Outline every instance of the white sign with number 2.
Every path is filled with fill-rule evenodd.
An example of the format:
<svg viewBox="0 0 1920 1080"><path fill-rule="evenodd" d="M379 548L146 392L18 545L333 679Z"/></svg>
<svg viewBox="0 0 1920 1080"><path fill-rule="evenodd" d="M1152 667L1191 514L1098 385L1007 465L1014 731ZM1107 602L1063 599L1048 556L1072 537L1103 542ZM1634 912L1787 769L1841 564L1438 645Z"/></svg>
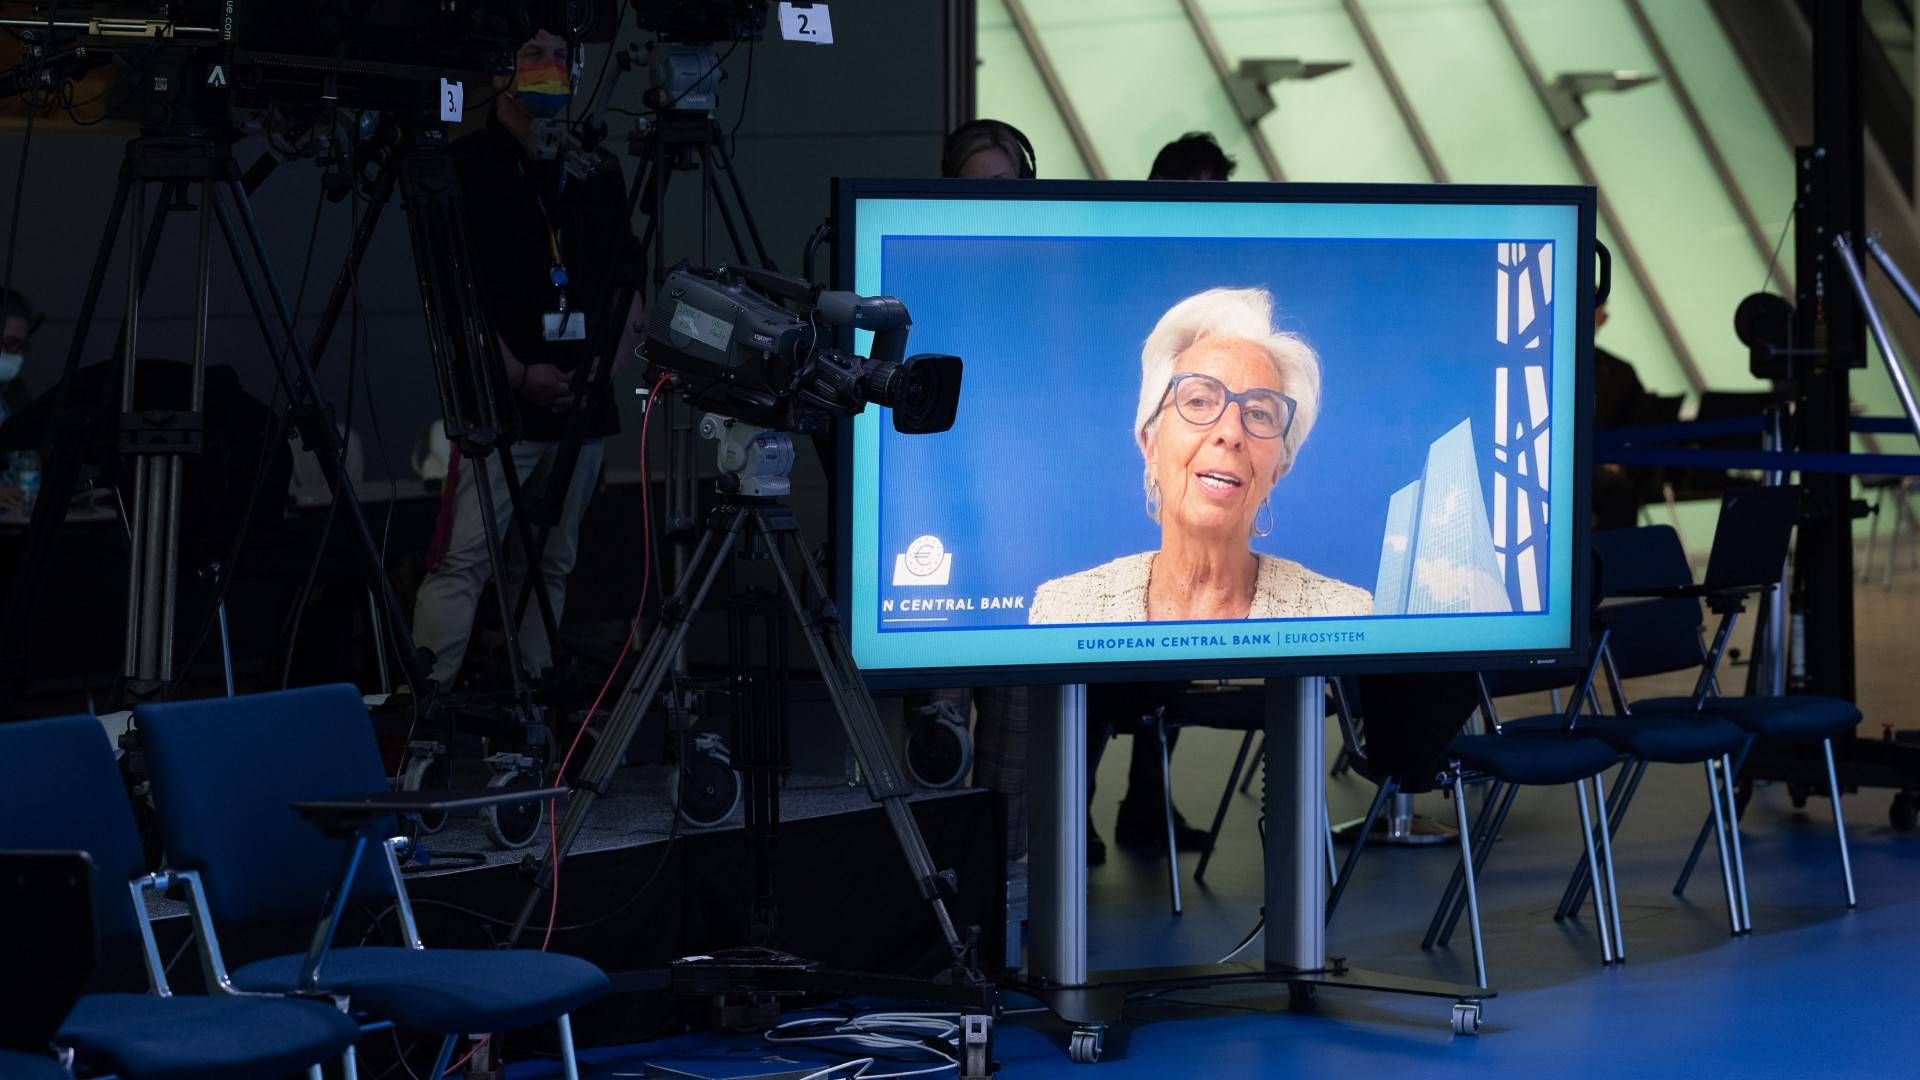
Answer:
<svg viewBox="0 0 1920 1080"><path fill-rule="evenodd" d="M833 44L833 33L828 5L823 3L800 5L783 1L779 6L779 16L783 40L825 45Z"/></svg>

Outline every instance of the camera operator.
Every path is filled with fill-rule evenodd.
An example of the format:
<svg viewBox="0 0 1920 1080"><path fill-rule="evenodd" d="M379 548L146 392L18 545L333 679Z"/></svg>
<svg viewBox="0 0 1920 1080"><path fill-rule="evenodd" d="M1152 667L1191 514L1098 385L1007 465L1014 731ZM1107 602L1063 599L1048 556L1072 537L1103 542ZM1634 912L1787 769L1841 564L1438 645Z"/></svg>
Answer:
<svg viewBox="0 0 1920 1080"><path fill-rule="evenodd" d="M626 214L622 170L612 158L550 160L554 122L566 113L578 75L577 57L557 5L517 48L512 76L495 78L496 98L485 130L454 142L449 151L458 167L478 274L521 419L521 438L510 451L529 496L544 491L572 410L571 376L582 363L619 372L640 340L641 310L637 293L611 357L585 355L611 291L638 277L638 245ZM472 462L462 462L455 450L427 574L419 590L414 615L415 640L434 654L433 679L443 687L454 681L464 659L479 599L491 573ZM566 578L575 564L580 521L599 481L604 439L619 430L611 392L577 404L586 411L585 442L539 566L557 620L563 608ZM528 675L538 677L553 664L537 604L528 604L517 636ZM486 459L498 528L507 531L513 509L496 460ZM524 550L505 533L509 562L502 588L517 600L527 564Z"/></svg>

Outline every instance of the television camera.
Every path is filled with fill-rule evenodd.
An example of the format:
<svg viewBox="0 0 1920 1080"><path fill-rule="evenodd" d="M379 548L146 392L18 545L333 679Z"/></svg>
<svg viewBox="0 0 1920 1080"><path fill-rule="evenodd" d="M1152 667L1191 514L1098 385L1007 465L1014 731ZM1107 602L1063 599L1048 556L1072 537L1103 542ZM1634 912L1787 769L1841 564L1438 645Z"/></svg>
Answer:
<svg viewBox="0 0 1920 1080"><path fill-rule="evenodd" d="M803 280L745 267L723 267L707 273L683 267L669 272L648 315L643 353L653 377L671 374L690 403L702 410L766 428L820 431L835 417L858 415L869 403L892 409L894 429L905 434L939 433L951 428L956 416L963 365L959 356L932 354L904 355L911 322L907 308L895 297L861 297L845 291L825 291ZM837 347L839 331L872 331L871 355L863 357Z"/></svg>

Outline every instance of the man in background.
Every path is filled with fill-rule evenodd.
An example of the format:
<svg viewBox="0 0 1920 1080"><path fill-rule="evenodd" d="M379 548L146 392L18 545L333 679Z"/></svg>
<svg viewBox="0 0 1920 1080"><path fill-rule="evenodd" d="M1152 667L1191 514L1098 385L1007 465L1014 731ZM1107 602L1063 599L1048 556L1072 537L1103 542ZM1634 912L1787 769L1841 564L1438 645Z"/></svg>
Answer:
<svg viewBox="0 0 1920 1080"><path fill-rule="evenodd" d="M1636 422L1639 403L1647 394L1632 365L1596 344L1594 387L1594 422L1597 430L1630 426ZM1642 495L1640 482L1620 464L1602 464L1595 469L1592 494L1592 527L1599 529L1631 528L1637 524ZM1606 324L1608 317L1605 305L1599 305L1594 312L1596 332Z"/></svg>
<svg viewBox="0 0 1920 1080"><path fill-rule="evenodd" d="M21 293L8 289L0 299L0 426L24 409L32 397L21 378L33 335L43 320ZM39 468L38 453L23 450L8 453L0 470L0 516L23 517L30 514L33 494L37 488Z"/></svg>
<svg viewBox="0 0 1920 1080"><path fill-rule="evenodd" d="M511 447L512 462L530 495L545 492L573 407L572 376L583 365L611 364L616 374L638 343L642 313L636 293L611 356L587 356L607 296L638 277L638 244L626 215L625 184L618 163L603 154L586 161L557 152L556 127L566 112L579 73L574 44L566 39L565 5L550 4L514 55L514 73L494 80L497 95L485 130L457 140L448 150L459 172L477 274L519 413L521 439ZM417 594L413 626L416 642L434 653L433 680L446 687L460 672L480 597L492 573L473 463L455 454L449 473L429 571ZM605 439L620 428L610 392L585 403L586 434L559 518L536 564L557 621L564 607L566 579L576 560L580 522L599 481ZM509 530L513 509L496 454L484 459L496 518L509 563L502 587L510 604L517 602L529 561ZM552 652L536 602L528 602L517 636L526 675L539 678L552 666Z"/></svg>
<svg viewBox="0 0 1920 1080"><path fill-rule="evenodd" d="M1154 159L1148 180L1223 181L1230 179L1237 167L1236 160L1226 155L1212 134L1205 132L1190 132L1162 147Z"/></svg>

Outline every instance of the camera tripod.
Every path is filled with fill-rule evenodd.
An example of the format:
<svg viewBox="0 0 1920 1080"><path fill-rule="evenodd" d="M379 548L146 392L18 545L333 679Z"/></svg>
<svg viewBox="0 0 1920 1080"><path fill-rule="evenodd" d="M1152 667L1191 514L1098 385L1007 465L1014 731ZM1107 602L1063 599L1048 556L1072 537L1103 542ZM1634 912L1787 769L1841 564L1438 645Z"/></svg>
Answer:
<svg viewBox="0 0 1920 1080"><path fill-rule="evenodd" d="M99 409L73 400L86 339L123 223L127 225L128 285L118 352L117 450L130 460L133 484L129 520L130 551L123 673L127 693L137 699L165 692L172 680L180 521L186 456L201 453L204 440L203 396L213 255L212 230L217 224L290 407L287 415L317 459L338 507L345 509L357 561L401 660L412 677L419 669L408 628L362 507L342 469L345 446L319 391L310 354L299 346L291 309L278 283L232 153L232 138L198 127L153 130L128 144L112 206L86 288L47 443L43 490L30 526L27 555L14 586L2 646L8 689L23 677L29 629ZM141 305L168 216L189 209L197 212L198 234L191 389L186 409L136 409ZM161 192L150 224L145 220L149 193ZM273 438L284 441L284 425Z"/></svg>
<svg viewBox="0 0 1920 1080"><path fill-rule="evenodd" d="M736 261L775 270L747 201L719 124L709 111L668 109L637 124L628 141L628 153L641 163L629 189L626 219L644 209L648 222L639 240L640 252L650 253L651 283L656 290L667 274L667 191L676 172L697 170L700 174L700 264L710 264L707 242L712 216L718 216L728 235ZM670 404L668 479L665 513L676 575L685 573L693 536L697 533L694 409ZM576 400L543 496L531 508L540 551L559 519L561 504L576 469L589 403L610 392L611 371L583 365L575 370L569 391ZM617 342L634 291L618 288L608 299L596 328L595 355L606 355ZM530 577L515 602L515 617L526 608L532 583ZM729 186L723 190L719 175L726 175Z"/></svg>
<svg viewBox="0 0 1920 1080"><path fill-rule="evenodd" d="M686 571L661 609L660 622L648 640L591 755L572 785L573 792L554 844L531 869L533 882L508 941L517 942L552 886L556 864L564 858L600 796L605 794L640 724L667 682L695 616L728 559L737 553L764 558L774 568L789 612L805 635L871 798L882 806L924 901L929 905L950 954L953 982L972 988L985 983L975 968L971 945L956 929L946 903L958 893L953 872L937 869L907 802L911 789L896 762L873 701L854 662L818 568L812 563L792 510L778 497L725 493L709 515ZM771 434L774 439L791 440L786 434Z"/></svg>

